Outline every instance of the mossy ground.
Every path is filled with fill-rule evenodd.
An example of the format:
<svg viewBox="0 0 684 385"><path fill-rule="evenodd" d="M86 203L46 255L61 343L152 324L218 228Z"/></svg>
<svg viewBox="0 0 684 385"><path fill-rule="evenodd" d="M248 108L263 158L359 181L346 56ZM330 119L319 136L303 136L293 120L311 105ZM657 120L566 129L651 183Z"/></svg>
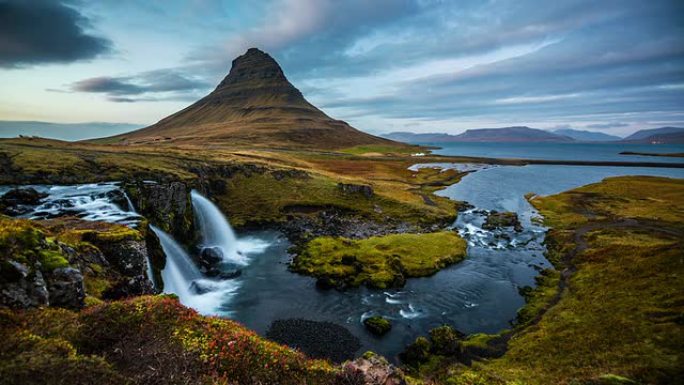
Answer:
<svg viewBox="0 0 684 385"><path fill-rule="evenodd" d="M455 233L450 231L432 233L416 234L396 234L359 240L329 237L319 237L309 242L293 262L292 269L300 273L330 280L332 285L342 284L355 287L363 284L375 288L383 288L403 285L405 278L427 276L435 273L445 266L458 262L465 258L466 242Z"/></svg>
<svg viewBox="0 0 684 385"><path fill-rule="evenodd" d="M469 367L458 364L421 374L447 384L609 384L627 383L658 384L680 383L684 378L682 367L684 336L680 320L684 311L683 251L684 217L684 181L657 177L618 177L553 196L532 198L532 202L545 218L545 223L553 228L547 236L550 259L558 271L548 271L541 275L539 288L526 292L529 303L519 314L521 323L508 342L508 351L500 358L475 362ZM487 336L481 335L471 338L475 342ZM561 281L562 293L557 292Z"/></svg>

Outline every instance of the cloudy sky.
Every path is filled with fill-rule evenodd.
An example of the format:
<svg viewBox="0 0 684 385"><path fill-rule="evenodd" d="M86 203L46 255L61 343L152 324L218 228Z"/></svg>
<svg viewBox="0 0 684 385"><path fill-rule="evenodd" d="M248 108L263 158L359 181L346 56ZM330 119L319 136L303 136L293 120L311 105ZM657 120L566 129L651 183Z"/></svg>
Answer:
<svg viewBox="0 0 684 385"><path fill-rule="evenodd" d="M571 127L624 135L637 129L684 124L684 2L677 0L566 0L562 1L482 0L271 0L259 1L225 0L111 0L95 1L67 0L0 0L0 120L32 120L52 122L99 122L151 124L211 91L229 70L231 60L253 46L269 52L280 63L289 78L313 104L359 128L374 133L400 131L457 133L469 128L521 125L550 129Z"/></svg>

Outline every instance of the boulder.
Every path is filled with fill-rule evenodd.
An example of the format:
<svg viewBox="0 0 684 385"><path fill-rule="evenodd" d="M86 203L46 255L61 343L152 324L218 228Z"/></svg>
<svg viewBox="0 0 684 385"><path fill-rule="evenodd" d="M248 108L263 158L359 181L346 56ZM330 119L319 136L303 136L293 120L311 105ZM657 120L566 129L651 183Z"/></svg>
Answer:
<svg viewBox="0 0 684 385"><path fill-rule="evenodd" d="M30 211L32 207L38 205L42 199L48 196L47 194L39 192L33 188L16 188L9 191L0 198L0 211L8 215L13 216L24 214Z"/></svg>
<svg viewBox="0 0 684 385"><path fill-rule="evenodd" d="M483 229L490 230L507 227L513 227L515 231L519 232L523 230L522 226L520 222L517 214L513 212L502 212L492 211L487 214L485 222L482 227Z"/></svg>
<svg viewBox="0 0 684 385"><path fill-rule="evenodd" d="M77 309L82 308L84 304L85 292L83 282L83 277L80 271L71 267L65 267L63 268L58 268L49 273L48 280L48 289L50 305L72 309Z"/></svg>
<svg viewBox="0 0 684 385"><path fill-rule="evenodd" d="M49 305L47 286L40 270L31 271L28 267L18 262L11 260L0 263L0 305L7 306L13 308L27 308Z"/></svg>
<svg viewBox="0 0 684 385"><path fill-rule="evenodd" d="M376 335L381 336L385 334L391 330L391 322L385 318L380 316L375 316L364 319L363 323L367 330L369 330L372 334Z"/></svg>
<svg viewBox="0 0 684 385"><path fill-rule="evenodd" d="M223 261L223 252L221 248L217 247L206 247L201 250L199 257L199 261L200 265L207 267L213 266Z"/></svg>
<svg viewBox="0 0 684 385"><path fill-rule="evenodd" d="M349 194L360 194L368 198L370 198L375 194L371 186L365 185L352 184L338 183L337 186L342 192Z"/></svg>

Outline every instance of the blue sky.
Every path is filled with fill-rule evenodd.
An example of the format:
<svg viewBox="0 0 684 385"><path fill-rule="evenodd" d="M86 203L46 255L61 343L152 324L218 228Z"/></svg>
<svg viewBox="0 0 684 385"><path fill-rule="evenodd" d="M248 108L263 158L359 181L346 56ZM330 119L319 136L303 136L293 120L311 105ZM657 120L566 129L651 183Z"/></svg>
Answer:
<svg viewBox="0 0 684 385"><path fill-rule="evenodd" d="M335 118L344 119L356 127L374 133L401 131L457 133L469 128L521 125L550 129L570 127L623 135L642 128L684 124L684 2L672 0L628 1L589 1L301 0L235 1L204 0L92 1L68 0L0 0L0 120L34 120L54 122L103 122L151 124L211 91L229 70L231 60L253 46L269 52L280 63L289 79L315 104Z"/></svg>

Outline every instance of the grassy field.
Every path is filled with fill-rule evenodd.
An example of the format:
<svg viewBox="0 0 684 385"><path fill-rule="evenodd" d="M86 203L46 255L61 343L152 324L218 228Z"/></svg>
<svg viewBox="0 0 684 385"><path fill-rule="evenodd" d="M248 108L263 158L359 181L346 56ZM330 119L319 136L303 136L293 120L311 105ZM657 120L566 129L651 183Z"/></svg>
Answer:
<svg viewBox="0 0 684 385"><path fill-rule="evenodd" d="M364 284L372 288L402 287L406 278L428 276L435 273L445 266L458 262L465 258L466 242L455 233L450 231L434 233L416 234L395 234L359 240L352 240L343 238L321 237L313 239L294 260L292 267L294 271L328 280L328 284L332 286L342 285L356 287Z"/></svg>
<svg viewBox="0 0 684 385"><path fill-rule="evenodd" d="M373 157L339 153L286 150L267 150L239 147L188 146L184 147L142 146L115 146L86 143L73 143L33 138L0 140L0 184L52 183L66 184L111 181L154 180L159 182L182 181L195 189L203 183L223 186L220 191L215 190L212 197L236 226L284 222L299 207L324 209L335 208L373 220L384 221L388 219L413 223L447 223L455 217L454 201L431 194L436 190L460 180L464 173L426 169L414 172L407 169L417 160L407 155L395 154ZM359 199L357 195L343 194L337 187L337 183L368 185L375 191L371 199Z"/></svg>
<svg viewBox="0 0 684 385"><path fill-rule="evenodd" d="M476 362L469 367L454 363L447 369L436 370L425 377L449 384L673 384L683 381L684 335L682 320L684 306L684 181L657 177L618 177L549 197L535 197L532 202L545 218L545 223L552 228L547 237L550 257L557 271L547 273L537 293L527 293L533 305L523 316L523 324L515 330L505 354L500 358Z"/></svg>

